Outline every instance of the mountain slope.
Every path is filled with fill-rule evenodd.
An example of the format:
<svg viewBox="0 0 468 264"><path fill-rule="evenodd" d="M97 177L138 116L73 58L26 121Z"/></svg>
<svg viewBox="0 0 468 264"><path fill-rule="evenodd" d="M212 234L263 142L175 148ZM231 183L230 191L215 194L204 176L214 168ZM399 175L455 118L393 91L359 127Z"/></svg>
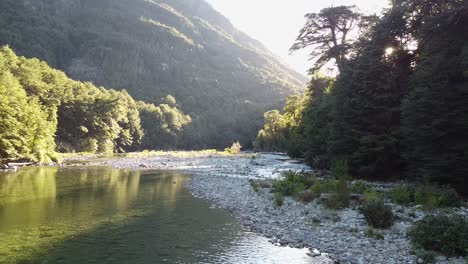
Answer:
<svg viewBox="0 0 468 264"><path fill-rule="evenodd" d="M305 78L286 67L258 42L234 28L230 22L203 0L53 0L5 0L0 3L0 44L8 44L21 55L40 58L63 70L73 78L84 81L92 81L99 85L126 90L137 99L159 104L161 98L169 94L175 97L184 111L191 114L193 121L179 147L224 147L236 139L247 145L255 136L256 132L261 125L263 112L279 106L287 95L299 91L305 82Z"/></svg>

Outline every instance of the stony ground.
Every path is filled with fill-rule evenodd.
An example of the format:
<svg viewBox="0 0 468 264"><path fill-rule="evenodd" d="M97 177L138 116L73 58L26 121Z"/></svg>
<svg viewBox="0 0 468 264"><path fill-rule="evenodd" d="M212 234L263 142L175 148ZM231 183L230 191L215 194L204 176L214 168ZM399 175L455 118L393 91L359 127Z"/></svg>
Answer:
<svg viewBox="0 0 468 264"><path fill-rule="evenodd" d="M274 203L272 194L266 189L261 189L257 194L250 185L249 179L279 178L282 171L293 170L311 170L306 166L294 161L283 155L265 154L253 158L253 154L226 156L210 153L183 152L164 155L155 155L86 161L90 165L106 165L118 168L184 170L194 175L191 181L187 183L187 188L196 196L210 200L218 206L229 210L243 223L257 232L270 238L272 243L297 247L306 247L311 249L311 256L324 262L331 262L330 258L340 263L423 263L411 253L407 232L412 223L422 218L425 213L418 208L408 208L392 205L394 212L399 218L391 229L377 231L385 236L382 240L367 236L368 227L361 214L354 208L335 211L326 208L316 201L307 204L286 198L283 206L277 207ZM449 259L441 256L437 258L437 263L465 263L463 259L453 258ZM461 209L463 214L467 214L466 209Z"/></svg>

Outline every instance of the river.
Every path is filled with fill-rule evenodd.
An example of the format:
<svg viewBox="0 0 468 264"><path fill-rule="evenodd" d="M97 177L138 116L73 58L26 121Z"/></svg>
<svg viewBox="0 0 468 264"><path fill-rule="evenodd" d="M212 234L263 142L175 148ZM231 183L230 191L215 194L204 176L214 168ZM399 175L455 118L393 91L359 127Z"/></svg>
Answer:
<svg viewBox="0 0 468 264"><path fill-rule="evenodd" d="M208 202L192 196L184 187L184 182L190 179L190 175L179 172L126 170L118 170L105 167L32 167L21 169L15 172L0 172L0 263L78 263L127 263L131 264L150 263L311 263L311 259L306 254L307 250L278 247L272 244L265 238L250 232L225 210L215 208Z"/></svg>

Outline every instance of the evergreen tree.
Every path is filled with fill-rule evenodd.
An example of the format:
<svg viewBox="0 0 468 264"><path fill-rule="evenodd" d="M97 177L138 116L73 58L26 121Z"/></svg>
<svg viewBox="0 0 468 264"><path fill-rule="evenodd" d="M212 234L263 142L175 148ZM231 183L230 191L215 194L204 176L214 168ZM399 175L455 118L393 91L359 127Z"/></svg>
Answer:
<svg viewBox="0 0 468 264"><path fill-rule="evenodd" d="M413 177L423 177L444 183L450 183L460 190L466 191L468 170L466 166L468 162L468 102L468 31L468 8L459 1L451 1L451 5L439 6L431 6L432 16L426 19L417 34L418 42L418 55L414 75L410 83L410 93L403 105L403 126L405 151L404 156L410 166L409 174Z"/></svg>

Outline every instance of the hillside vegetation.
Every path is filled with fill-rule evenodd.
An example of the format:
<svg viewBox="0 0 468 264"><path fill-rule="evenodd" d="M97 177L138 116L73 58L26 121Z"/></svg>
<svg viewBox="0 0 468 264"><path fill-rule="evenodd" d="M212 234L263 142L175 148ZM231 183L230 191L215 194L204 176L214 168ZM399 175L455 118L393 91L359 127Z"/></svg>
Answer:
<svg viewBox="0 0 468 264"><path fill-rule="evenodd" d="M170 94L176 99L180 108L192 116L192 124L186 129L187 139L178 141L177 148L195 148L210 147L223 148L238 140L248 147L262 123L262 114L267 110L279 107L287 95L299 91L305 82L304 77L289 69L259 43L233 27L229 21L202 0L5 0L0 2L0 45L8 45L19 55L38 58L63 71L75 80L86 81L120 90L126 89L135 99L158 104L163 102L162 98Z"/></svg>
<svg viewBox="0 0 468 264"><path fill-rule="evenodd" d="M146 147L159 148L175 147L184 127L191 122L191 118L180 111L174 98L168 96L165 102L159 106L136 101L125 91L108 90L88 82L84 83L69 79L63 72L54 69L37 59L28 59L17 56L9 47L1 47L0 52L0 160L28 160L46 162L56 161L56 150L63 152L78 152L103 153L124 152Z"/></svg>

